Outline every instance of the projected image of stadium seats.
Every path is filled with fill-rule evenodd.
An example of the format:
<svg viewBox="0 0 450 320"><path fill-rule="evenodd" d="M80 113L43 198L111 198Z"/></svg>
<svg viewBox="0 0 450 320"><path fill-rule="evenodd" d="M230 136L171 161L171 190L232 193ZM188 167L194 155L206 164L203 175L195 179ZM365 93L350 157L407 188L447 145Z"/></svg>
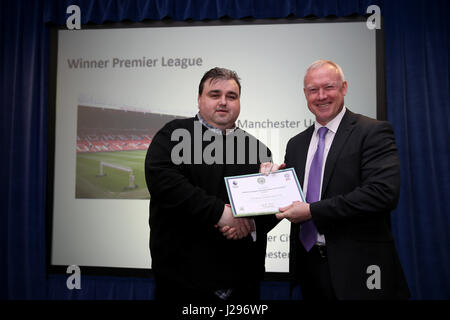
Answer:
<svg viewBox="0 0 450 320"><path fill-rule="evenodd" d="M181 116L159 114L86 106L78 106L76 153L77 153L76 170L76 198L116 199L149 199L149 194L145 182L144 164L146 153L154 135L164 124Z"/></svg>

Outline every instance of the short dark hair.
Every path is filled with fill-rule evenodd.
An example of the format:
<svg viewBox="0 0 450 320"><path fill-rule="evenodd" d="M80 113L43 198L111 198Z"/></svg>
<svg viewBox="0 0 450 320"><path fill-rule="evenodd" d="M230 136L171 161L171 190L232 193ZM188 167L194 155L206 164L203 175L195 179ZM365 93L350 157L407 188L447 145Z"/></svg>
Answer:
<svg viewBox="0 0 450 320"><path fill-rule="evenodd" d="M204 84L208 79L214 80L218 79L223 80L234 80L237 84L239 88L239 95L241 92L241 87L240 80L236 72L228 69L223 68L215 67L206 72L202 78L199 85L199 95L202 95Z"/></svg>

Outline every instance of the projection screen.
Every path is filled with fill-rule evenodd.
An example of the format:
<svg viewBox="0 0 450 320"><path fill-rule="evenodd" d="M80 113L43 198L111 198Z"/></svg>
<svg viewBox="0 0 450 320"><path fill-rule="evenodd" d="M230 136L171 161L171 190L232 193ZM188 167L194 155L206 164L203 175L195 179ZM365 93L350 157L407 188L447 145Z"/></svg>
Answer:
<svg viewBox="0 0 450 320"><path fill-rule="evenodd" d="M218 66L235 70L240 77L242 86L241 111L237 125L261 140L273 151L275 163L282 163L287 140L313 124L313 117L307 108L303 92L303 78L306 68L317 59L330 59L341 65L349 85L345 103L350 110L376 118L377 108L376 57L375 31L369 30L364 22L296 23L280 23L180 26L133 28L117 28L69 30L57 30L57 43L55 111L53 174L51 226L51 264L55 266L76 265L80 266L143 269L152 268L149 247L149 197L144 178L144 156L153 136L163 124L176 118L194 116L197 112L198 84L203 74L212 67ZM269 234L265 268L268 272L285 273L289 271L289 222L283 221Z"/></svg>

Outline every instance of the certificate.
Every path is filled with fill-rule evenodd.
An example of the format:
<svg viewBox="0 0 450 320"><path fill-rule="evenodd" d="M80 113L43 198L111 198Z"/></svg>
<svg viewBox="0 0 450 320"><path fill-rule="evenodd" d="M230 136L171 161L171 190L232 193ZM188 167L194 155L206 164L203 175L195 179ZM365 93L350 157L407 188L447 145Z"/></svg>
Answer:
<svg viewBox="0 0 450 320"><path fill-rule="evenodd" d="M254 174L229 177L225 177L225 182L232 210L235 217L253 216L279 213L279 208L287 206L291 204L295 201L300 201L304 202L304 197L294 169L289 167L289 169L279 170L268 175L260 174Z"/></svg>

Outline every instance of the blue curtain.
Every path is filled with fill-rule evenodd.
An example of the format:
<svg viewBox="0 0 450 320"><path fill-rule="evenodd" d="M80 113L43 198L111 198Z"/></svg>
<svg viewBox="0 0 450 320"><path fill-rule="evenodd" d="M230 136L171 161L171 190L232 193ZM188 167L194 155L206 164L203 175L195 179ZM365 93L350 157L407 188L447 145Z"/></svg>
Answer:
<svg viewBox="0 0 450 320"><path fill-rule="evenodd" d="M1 135L3 154L1 161L2 182L1 193L1 269L1 287L0 292L2 298L40 298L45 297L43 290L46 286L45 268L46 246L45 232L46 168L47 147L48 55L48 34L42 19L43 3L36 1L2 1L0 22L1 34Z"/></svg>
<svg viewBox="0 0 450 320"><path fill-rule="evenodd" d="M392 226L401 260L407 274L408 282L415 299L450 299L450 199L448 195L450 191L450 145L449 141L450 103L450 29L447 16L450 6L448 1L416 1L413 5L409 2L390 1L385 5L386 70L388 118L393 123L400 152L402 183L401 196L399 205L392 217Z"/></svg>
<svg viewBox="0 0 450 320"><path fill-rule="evenodd" d="M153 299L153 283L151 279L103 277L83 277L82 291L70 291L65 287L66 275L46 275L46 214L47 160L49 33L45 23L65 24L67 7L72 4L80 5L83 23L91 22L99 24L109 21L141 21L145 19L159 20L167 17L177 20L192 20L217 19L227 16L236 19L246 17L269 18L318 16L316 17L363 15L370 4L378 4L384 17L386 80L388 118L394 126L402 165L402 186L399 206L392 216L393 230L400 256L414 299L450 299L450 293L450 208L449 197L450 187L449 160L450 156L449 131L450 100L449 25L446 19L450 6L447 0L386 1L340 0L130 0L66 1L56 0L14 1L0 0L1 74L1 145L4 151L1 162L0 280L0 299ZM266 299L289 299L287 284L279 282L264 282L261 296Z"/></svg>

